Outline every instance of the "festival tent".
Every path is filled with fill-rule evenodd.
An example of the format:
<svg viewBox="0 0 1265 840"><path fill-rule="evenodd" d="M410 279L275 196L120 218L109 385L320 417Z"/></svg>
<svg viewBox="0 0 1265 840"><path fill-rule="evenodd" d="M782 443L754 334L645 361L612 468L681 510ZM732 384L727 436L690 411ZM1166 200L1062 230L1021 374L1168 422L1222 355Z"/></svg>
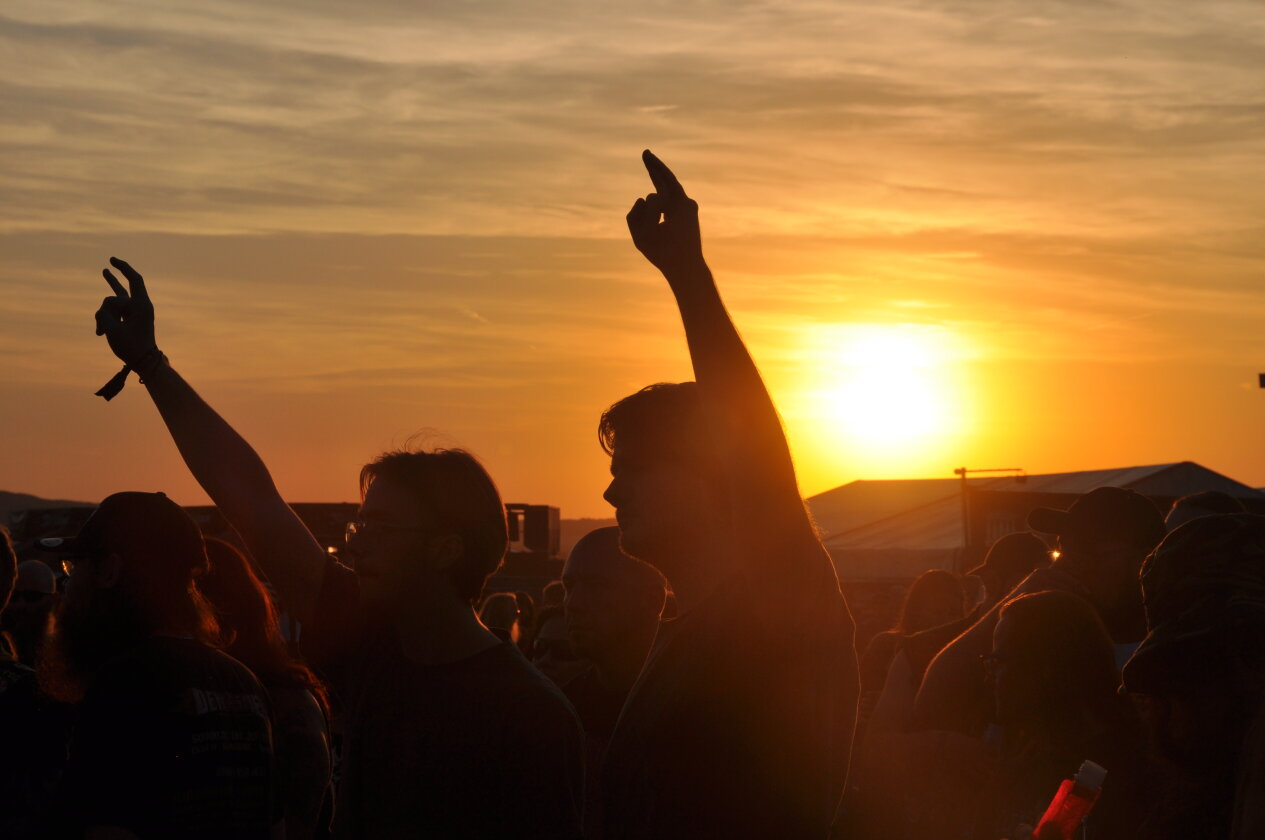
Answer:
<svg viewBox="0 0 1265 840"><path fill-rule="evenodd" d="M1265 513L1265 493L1190 461L1166 464L1050 474L968 478L964 487L961 478L901 480L858 480L809 498L807 503L842 581L907 582L926 569L939 568L962 572L977 564L990 544L1005 533L1026 529L1026 513L1037 506L1067 509L1077 497L1099 486L1128 487L1152 499L1164 511L1176 497L1216 489L1242 500L1249 510Z"/></svg>

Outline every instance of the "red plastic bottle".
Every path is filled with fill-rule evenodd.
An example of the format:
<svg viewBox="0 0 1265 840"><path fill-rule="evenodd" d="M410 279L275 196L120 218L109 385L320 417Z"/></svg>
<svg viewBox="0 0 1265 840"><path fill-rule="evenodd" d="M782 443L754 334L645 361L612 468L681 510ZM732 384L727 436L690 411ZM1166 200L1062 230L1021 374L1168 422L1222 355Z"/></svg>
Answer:
<svg viewBox="0 0 1265 840"><path fill-rule="evenodd" d="M1063 782L1051 803L1033 831L1032 838L1045 838L1049 836L1050 826L1057 826L1057 837L1063 840L1077 840L1078 832L1100 795L1107 772L1104 768L1090 761L1084 761L1074 777Z"/></svg>

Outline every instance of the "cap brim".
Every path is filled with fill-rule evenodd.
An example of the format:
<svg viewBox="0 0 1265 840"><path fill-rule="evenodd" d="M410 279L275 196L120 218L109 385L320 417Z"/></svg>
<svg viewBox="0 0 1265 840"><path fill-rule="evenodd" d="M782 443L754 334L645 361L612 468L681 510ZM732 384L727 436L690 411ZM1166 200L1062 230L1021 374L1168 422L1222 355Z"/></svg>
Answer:
<svg viewBox="0 0 1265 840"><path fill-rule="evenodd" d="M1030 529L1038 532L1058 535L1064 533L1069 517L1068 512L1051 508L1039 507L1030 511L1027 518L1027 524Z"/></svg>

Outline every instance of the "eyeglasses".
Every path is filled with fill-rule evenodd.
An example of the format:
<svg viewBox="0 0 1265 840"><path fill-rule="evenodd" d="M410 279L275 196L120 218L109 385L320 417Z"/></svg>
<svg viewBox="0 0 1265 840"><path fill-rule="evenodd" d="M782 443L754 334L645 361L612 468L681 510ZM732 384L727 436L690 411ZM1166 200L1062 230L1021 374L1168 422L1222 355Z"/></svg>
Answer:
<svg viewBox="0 0 1265 840"><path fill-rule="evenodd" d="M356 538L371 539L376 535L392 531L423 531L425 526L374 522L357 521L346 522L344 534L345 543L350 544Z"/></svg>

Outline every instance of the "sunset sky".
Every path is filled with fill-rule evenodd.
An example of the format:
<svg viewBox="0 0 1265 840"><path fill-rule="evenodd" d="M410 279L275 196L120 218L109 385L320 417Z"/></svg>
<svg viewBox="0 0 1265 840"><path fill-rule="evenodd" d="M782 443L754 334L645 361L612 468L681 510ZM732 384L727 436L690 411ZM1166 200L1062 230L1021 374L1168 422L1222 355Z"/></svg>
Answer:
<svg viewBox="0 0 1265 840"><path fill-rule="evenodd" d="M706 252L728 304L782 411L806 495L858 478L951 477L953 467L1021 467L1031 473L1192 460L1257 486L1265 484L1265 394L1255 385L1265 357L1265 18L1254 2L636 2L119 2L6 0L0 14L0 489L93 501L116 489L164 490L185 504L206 500L182 466L153 407L135 380L110 404L92 395L119 367L92 327L108 256L127 258L145 275L156 307L158 342L178 370L255 445L291 501L354 501L358 466L381 450L410 441L468 447L486 463L507 500L559 505L565 517L610 515L596 424L603 407L648 382L691 378L682 332L666 285L629 243L623 214L649 187L638 153L655 149L701 204Z"/></svg>

